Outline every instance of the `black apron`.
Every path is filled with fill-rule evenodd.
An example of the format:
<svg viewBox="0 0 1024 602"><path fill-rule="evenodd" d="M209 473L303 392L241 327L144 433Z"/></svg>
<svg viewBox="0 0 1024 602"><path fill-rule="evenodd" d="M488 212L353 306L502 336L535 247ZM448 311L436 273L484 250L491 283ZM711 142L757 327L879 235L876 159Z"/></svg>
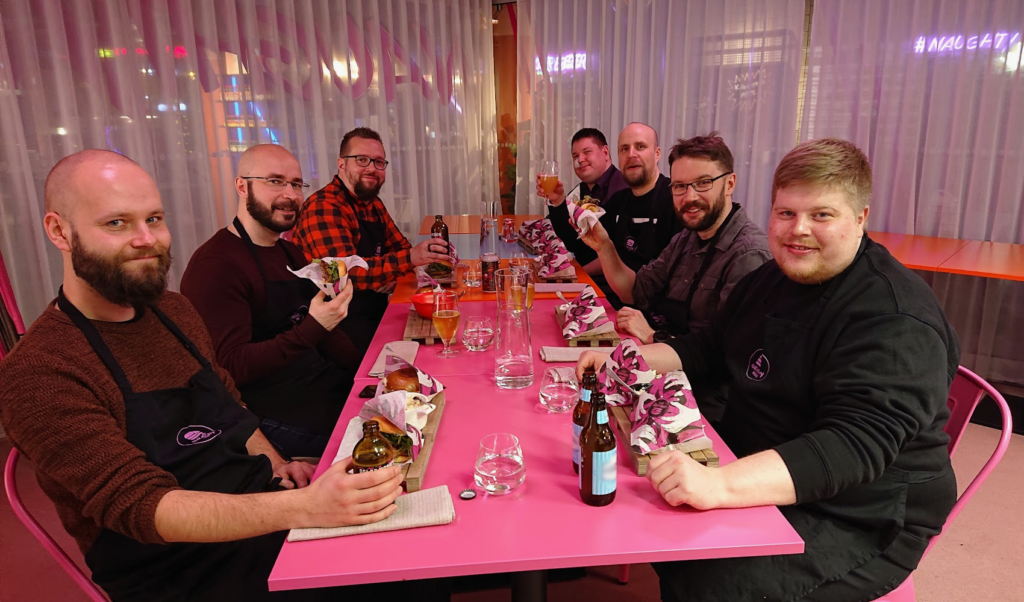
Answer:
<svg viewBox="0 0 1024 602"><path fill-rule="evenodd" d="M657 244L657 217L643 218L635 218L646 221L635 222L633 216L620 213L616 225L616 238L621 259L627 266L635 272L656 258L661 252ZM651 213L654 214L653 201Z"/></svg>
<svg viewBox="0 0 1024 602"><path fill-rule="evenodd" d="M354 292L347 317L339 326L346 332L357 348L365 352L368 348L388 306L388 295L371 290L356 288ZM386 231L383 221L371 222L359 220L359 242L356 249L356 255L365 258L374 258L381 257L386 243ZM354 204L359 202L348 190L346 186L341 187L348 202Z"/></svg>
<svg viewBox="0 0 1024 602"><path fill-rule="evenodd" d="M126 423L126 439L142 451L148 461L172 474L183 489L232 494L251 493L275 488L271 465L266 456L250 456L245 444L257 428L258 419L237 403L206 359L173 322L154 306L149 308L202 366L184 387L138 393L133 390L126 376L93 324L64 297L62 288L58 296L58 306L82 332L91 346L112 374L124 398ZM108 529L104 529L85 556L95 581L115 599L171 600L196 597L191 590L213 576L229 575L230 566L226 561L235 553L242 542L219 544L144 544ZM255 547L263 538L246 539L246 545Z"/></svg>
<svg viewBox="0 0 1024 602"><path fill-rule="evenodd" d="M265 377L238 387L244 401L253 412L262 417L318 435L329 436L336 423L352 385L353 376L322 356L314 347L292 362ZM296 277L281 281L269 280L256 247L236 216L233 224L252 255L262 276L265 292L265 305L258 314L254 312L252 322L252 342L256 343L272 339L294 327L307 315L309 303L320 290L310 280ZM292 256L284 244L284 249L292 269L297 269L305 265L303 260ZM350 314L342 324L352 318ZM288 456L292 450L284 449Z"/></svg>

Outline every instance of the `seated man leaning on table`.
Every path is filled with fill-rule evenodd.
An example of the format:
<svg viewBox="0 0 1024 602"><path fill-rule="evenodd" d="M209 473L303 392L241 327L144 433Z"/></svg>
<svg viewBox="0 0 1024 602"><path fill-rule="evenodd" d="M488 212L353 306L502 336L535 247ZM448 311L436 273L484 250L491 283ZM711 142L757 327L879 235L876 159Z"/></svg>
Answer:
<svg viewBox="0 0 1024 602"><path fill-rule="evenodd" d="M237 215L230 226L220 230L194 253L181 280L181 290L202 317L213 340L217 362L230 373L247 407L260 417L260 429L285 456L321 457L353 384L353 377L363 355L339 326L346 317L352 294L351 283L332 301L309 280L290 273L308 264L305 257L294 244L279 237L294 226L303 195L302 171L298 161L286 148L266 143L249 148L240 157L235 185L238 200Z"/></svg>
<svg viewBox="0 0 1024 602"><path fill-rule="evenodd" d="M722 307L741 278L772 258L764 232L748 218L740 205L731 201L736 182L731 151L716 132L676 142L669 155L673 203L684 228L655 259L635 272L621 260L605 229L600 223L582 239L597 251L606 281L622 301L637 308L623 307L616 315L617 328L648 344L702 329ZM706 389L696 381L696 395L702 414L717 421L722 415L725 394L721 387ZM645 318L644 311L652 318L650 322Z"/></svg>
<svg viewBox="0 0 1024 602"><path fill-rule="evenodd" d="M594 128L583 128L574 134L571 145L574 172L581 181L577 193L570 192L571 197L577 200L589 196L607 211L601 219L608 224L614 223L614 213L610 212L609 200L614 194L628 187L621 173L612 163L609 148L604 133ZM554 190L549 195L541 186L539 173L537 183L537 194L547 199L550 204L548 217L555 232L582 267L591 275L601 274L601 264L597 260L597 254L579 239L577 232L570 223L564 184L559 180Z"/></svg>
<svg viewBox="0 0 1024 602"><path fill-rule="evenodd" d="M437 239L429 239L412 246L396 225L378 194L386 179L387 162L380 135L372 129L360 127L345 133L341 143L337 174L329 184L311 195L301 209L292 239L308 259L359 255L367 262L369 270L351 275L355 289L348 316L341 326L358 348L366 351L387 307L388 296L394 289L398 278L413 271L415 267L449 260L447 244Z"/></svg>
<svg viewBox="0 0 1024 602"><path fill-rule="evenodd" d="M864 234L871 191L871 170L866 156L848 141L825 139L803 143L787 154L775 171L768 239L774 259L742 279L707 329L641 348L646 361L659 372L683 369L691 376L719 375L729 384L728 408L718 433L740 460L718 468L707 468L676 451L656 455L649 463L648 479L670 506L686 504L699 509L777 505L806 543L804 554L655 564L664 601L769 599L843 601L873 599L895 588L915 569L931 537L939 533L956 498L956 485L947 450L948 437L942 430L950 414L945 401L959 362L959 343L930 287ZM589 352L580 359L579 369L604 363L604 356Z"/></svg>
<svg viewBox="0 0 1024 602"><path fill-rule="evenodd" d="M131 160L110 151L85 150L60 160L45 181L45 233L63 256L63 285L60 293L0 365L0 421L13 443L33 462L41 488L54 503L63 524L81 548L94 580L114 600L243 600L290 599L289 594L268 594L267 579L289 528L372 523L393 514L402 476L397 467L356 475L346 474L350 459L339 462L307 486L313 466L281 459L257 428L258 419L244 408L229 375L213 361L214 348L198 314L183 296L165 291L171 242L159 193L151 177ZM302 592L306 595L338 597L336 592Z"/></svg>

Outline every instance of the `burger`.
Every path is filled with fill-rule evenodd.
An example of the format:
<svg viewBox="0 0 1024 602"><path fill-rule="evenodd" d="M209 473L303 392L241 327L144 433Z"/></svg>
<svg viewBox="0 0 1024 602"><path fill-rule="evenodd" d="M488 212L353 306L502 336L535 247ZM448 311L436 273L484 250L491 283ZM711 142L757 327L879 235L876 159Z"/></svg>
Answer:
<svg viewBox="0 0 1024 602"><path fill-rule="evenodd" d="M425 269L427 274L436 279L442 279L451 277L453 270L452 266L448 263L442 262L431 262Z"/></svg>
<svg viewBox="0 0 1024 602"><path fill-rule="evenodd" d="M420 394L421 390L418 371L414 368L410 367L394 371L385 378L384 387L384 393L389 393L397 391L403 391Z"/></svg>
<svg viewBox="0 0 1024 602"><path fill-rule="evenodd" d="M384 416L379 415L369 420L378 424L380 433L391 445L395 451L394 462L401 463L409 461L412 457L412 449L413 443L411 438Z"/></svg>
<svg viewBox="0 0 1024 602"><path fill-rule="evenodd" d="M347 272L345 263L329 259L314 259L313 263L318 264L321 270L322 279L325 284L330 284L338 282Z"/></svg>
<svg viewBox="0 0 1024 602"><path fill-rule="evenodd" d="M584 202L579 205L581 209L597 213L600 209L600 206L598 204L591 202Z"/></svg>

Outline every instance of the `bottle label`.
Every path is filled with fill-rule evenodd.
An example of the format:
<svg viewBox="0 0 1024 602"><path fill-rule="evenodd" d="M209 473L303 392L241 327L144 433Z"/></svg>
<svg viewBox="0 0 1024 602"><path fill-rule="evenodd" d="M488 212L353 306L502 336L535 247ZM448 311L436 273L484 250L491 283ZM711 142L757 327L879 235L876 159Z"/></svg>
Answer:
<svg viewBox="0 0 1024 602"><path fill-rule="evenodd" d="M380 466L370 467L365 467L353 465L349 470L349 474L359 474L364 473L371 472L392 466L394 461L390 461L385 464Z"/></svg>
<svg viewBox="0 0 1024 602"><path fill-rule="evenodd" d="M592 474L593 495L604 495L616 492L617 470L616 460L617 458L616 449L603 452L597 452L593 453Z"/></svg>
<svg viewBox="0 0 1024 602"><path fill-rule="evenodd" d="M580 434L583 427L579 425L573 424L572 426L573 430L572 445L572 458L574 464L578 465L580 461Z"/></svg>
<svg viewBox="0 0 1024 602"><path fill-rule="evenodd" d="M597 424L607 424L608 420L607 409L603 409L598 411L597 416Z"/></svg>
<svg viewBox="0 0 1024 602"><path fill-rule="evenodd" d="M591 394L591 390L585 388L580 390L579 394L579 398L584 401L590 402Z"/></svg>

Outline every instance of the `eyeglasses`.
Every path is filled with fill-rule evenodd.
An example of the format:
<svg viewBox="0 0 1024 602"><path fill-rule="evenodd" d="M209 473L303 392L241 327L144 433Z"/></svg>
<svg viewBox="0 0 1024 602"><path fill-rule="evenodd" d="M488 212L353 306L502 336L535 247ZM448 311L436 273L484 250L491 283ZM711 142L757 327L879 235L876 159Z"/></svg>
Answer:
<svg viewBox="0 0 1024 602"><path fill-rule="evenodd" d="M270 188L280 189L286 186L292 186L298 193L310 188L310 184L299 181L291 182L278 178L274 178L251 176L242 176L242 179L247 180L263 180Z"/></svg>
<svg viewBox="0 0 1024 602"><path fill-rule="evenodd" d="M678 196L684 196L688 187L692 186L696 192L706 192L712 189L715 181L733 173L734 172L726 172L714 178L708 179L703 179L690 183L671 183L669 187L673 195Z"/></svg>
<svg viewBox="0 0 1024 602"><path fill-rule="evenodd" d="M372 162L376 169L384 171L390 162L382 159L373 159L367 156L361 155L350 155L339 157L343 159L354 159L357 166L365 168Z"/></svg>

